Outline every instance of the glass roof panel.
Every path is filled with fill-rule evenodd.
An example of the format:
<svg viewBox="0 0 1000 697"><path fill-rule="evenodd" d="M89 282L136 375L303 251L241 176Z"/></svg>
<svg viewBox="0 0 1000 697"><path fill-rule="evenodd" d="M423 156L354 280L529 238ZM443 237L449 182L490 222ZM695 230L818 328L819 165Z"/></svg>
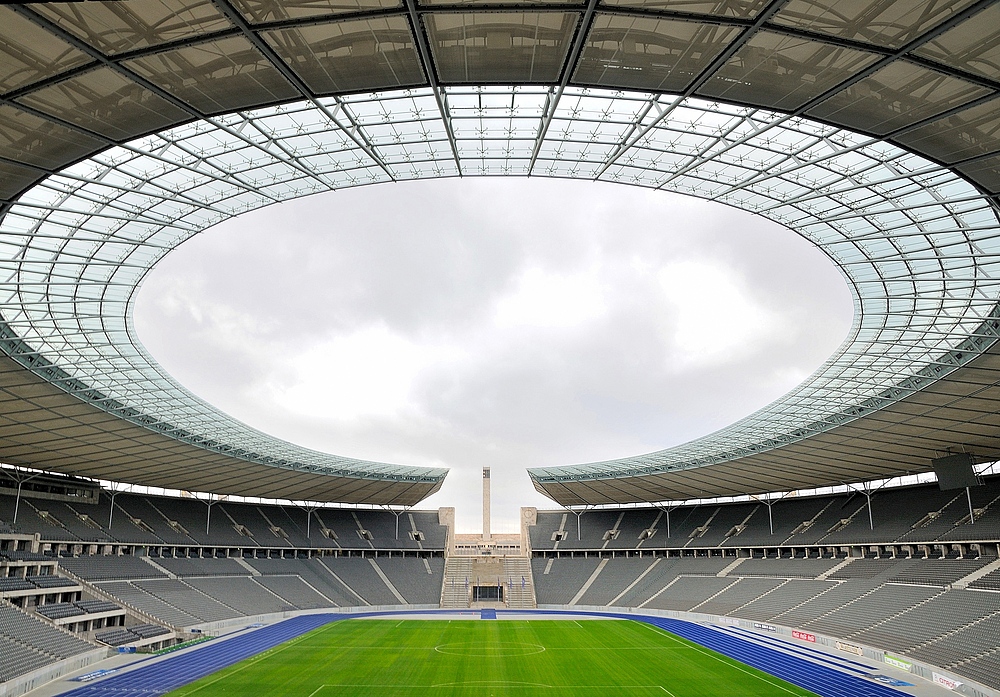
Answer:
<svg viewBox="0 0 1000 697"><path fill-rule="evenodd" d="M998 155L977 160L967 164L959 165L957 169L988 191L994 194L1000 193L1000 155Z"/></svg>
<svg viewBox="0 0 1000 697"><path fill-rule="evenodd" d="M29 93L17 101L116 140L123 140L145 132L150 132L189 117L187 113L149 90L125 78L111 67L101 67Z"/></svg>
<svg viewBox="0 0 1000 697"><path fill-rule="evenodd" d="M58 167L68 156L82 157L97 150L104 145L101 141L71 129L10 106L0 104L0 157L48 168Z"/></svg>
<svg viewBox="0 0 1000 697"><path fill-rule="evenodd" d="M26 187L38 179L41 173L37 170L0 160L0 198L11 200Z"/></svg>
<svg viewBox="0 0 1000 697"><path fill-rule="evenodd" d="M326 189L399 179L436 176L526 174L616 181L698 195L755 212L788 225L818 245L842 268L857 293L856 335L811 378L776 403L720 432L671 450L563 471L578 479L600 473L676 471L801 438L855 418L843 411L898 389L899 381L916 380L949 349L960 345L1000 298L1000 225L989 200L951 170L872 137L765 109L641 92L567 87L553 109L553 86L447 87L442 94L450 119L446 124L430 88L367 93L266 107L188 123L111 148L48 179L21 198L0 223L0 299L4 318L35 351L141 415L201 437L308 468L375 471L386 466L311 452L267 437L198 401L168 377L129 338L128 299L146 270L171 248L214 222L274 201ZM22 160L47 157L46 122L3 105L0 109L0 154ZM996 156L963 165L987 186L996 181ZM970 108L957 113L978 129L996 129ZM448 137L449 127L457 137L461 173ZM75 134L65 133L68 144L80 143Z"/></svg>
<svg viewBox="0 0 1000 697"><path fill-rule="evenodd" d="M113 1L38 3L32 5L32 9L105 54L109 55L183 39L214 31L225 30L232 26L210 0L134 0L119 2Z"/></svg>
<svg viewBox="0 0 1000 697"><path fill-rule="evenodd" d="M234 6L252 23L261 23L309 17L341 14L369 10L394 8L402 6L402 0L231 0Z"/></svg>
<svg viewBox="0 0 1000 697"><path fill-rule="evenodd" d="M585 5L587 0L418 0L419 4L428 6L437 5L452 5L465 6L488 5L498 6L509 5L533 6L534 5Z"/></svg>
<svg viewBox="0 0 1000 697"><path fill-rule="evenodd" d="M762 8L768 4L769 0L605 0L604 4L612 6L634 7L649 10L668 10L672 11L716 16L742 18L750 18L756 16Z"/></svg>
<svg viewBox="0 0 1000 697"><path fill-rule="evenodd" d="M206 114L225 112L256 104L289 99L297 96L297 91L244 37L232 37L183 47L126 61L126 65L145 78Z"/></svg>
<svg viewBox="0 0 1000 697"><path fill-rule="evenodd" d="M882 135L956 107L990 93L987 88L901 60L894 62L809 110L810 115L849 127Z"/></svg>
<svg viewBox="0 0 1000 697"><path fill-rule="evenodd" d="M88 62L89 56L6 7L0 6L0 26L4 26L4 35L0 45L0 92L6 92L55 75Z"/></svg>
<svg viewBox="0 0 1000 697"><path fill-rule="evenodd" d="M261 33L275 50L314 92L323 94L399 87L426 83L407 19L403 15L323 24Z"/></svg>
<svg viewBox="0 0 1000 697"><path fill-rule="evenodd" d="M955 162L968 158L1000 151L1000 97L955 113L894 137L899 142L908 147L945 162Z"/></svg>
<svg viewBox="0 0 1000 697"><path fill-rule="evenodd" d="M549 82L557 80L565 60L572 36L581 15L575 13L532 13L528 12L452 13L441 12L424 16L438 76L442 81L456 83L518 83Z"/></svg>
<svg viewBox="0 0 1000 697"><path fill-rule="evenodd" d="M643 89L654 91L683 91L740 32L738 27L642 17L598 14L594 20L573 78L576 83Z"/></svg>
<svg viewBox="0 0 1000 697"><path fill-rule="evenodd" d="M771 18L775 23L876 45L896 48L904 45L972 4L973 0L957 0L953 2L941 2L937 0L911 0L903 3L898 0L791 0Z"/></svg>
<svg viewBox="0 0 1000 697"><path fill-rule="evenodd" d="M1000 73L1000 5L994 4L915 50L917 54L949 66L974 73L995 80Z"/></svg>
<svg viewBox="0 0 1000 697"><path fill-rule="evenodd" d="M772 108L794 110L876 61L878 57L874 54L765 31L754 35L699 91L703 95L754 104L766 105Z"/></svg>

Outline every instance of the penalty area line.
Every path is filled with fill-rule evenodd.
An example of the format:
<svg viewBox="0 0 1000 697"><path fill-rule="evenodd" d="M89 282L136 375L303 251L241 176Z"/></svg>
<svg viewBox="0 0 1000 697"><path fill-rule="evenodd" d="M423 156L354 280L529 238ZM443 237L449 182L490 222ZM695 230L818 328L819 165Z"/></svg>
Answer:
<svg viewBox="0 0 1000 697"><path fill-rule="evenodd" d="M660 688L662 690L668 695L671 697L676 697L674 694L661 685Z"/></svg>

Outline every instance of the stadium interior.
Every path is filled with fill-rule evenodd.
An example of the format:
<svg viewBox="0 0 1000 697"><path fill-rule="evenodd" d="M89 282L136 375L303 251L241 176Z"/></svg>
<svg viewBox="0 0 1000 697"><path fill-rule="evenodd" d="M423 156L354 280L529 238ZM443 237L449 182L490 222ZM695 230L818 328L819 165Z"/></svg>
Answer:
<svg viewBox="0 0 1000 697"><path fill-rule="evenodd" d="M778 635L880 662L973 697L1000 696L1000 248L1000 5L989 0L90 0L0 5L0 697L17 697L125 651L157 651L233 629L291 618L312 628L323 612L469 610L643 613ZM446 469L371 462L310 450L257 431L194 396L161 368L136 339L131 311L141 281L162 257L197 233L242 213L300 196L377 183L460 176L546 176L647 187L722 202L775 221L813 242L841 270L856 303L851 335L820 368L790 393L724 429L677 447L610 461L528 469L531 485L554 501L551 510L522 507L519 533L491 533L486 471L483 534L457 532L454 508L420 509L447 477ZM694 641L725 642L699 626Z"/></svg>

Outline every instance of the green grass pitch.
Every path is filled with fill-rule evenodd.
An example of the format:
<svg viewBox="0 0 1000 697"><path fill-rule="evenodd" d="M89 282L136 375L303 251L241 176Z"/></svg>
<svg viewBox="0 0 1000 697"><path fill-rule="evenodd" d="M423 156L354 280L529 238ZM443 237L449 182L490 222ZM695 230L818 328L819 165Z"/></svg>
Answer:
<svg viewBox="0 0 1000 697"><path fill-rule="evenodd" d="M813 696L812 693L651 626L627 620L495 620L379 620L359 619L338 621L170 693L172 697L213 697L217 695L323 697L396 695L400 696L553 697L620 695L671 697L730 697Z"/></svg>

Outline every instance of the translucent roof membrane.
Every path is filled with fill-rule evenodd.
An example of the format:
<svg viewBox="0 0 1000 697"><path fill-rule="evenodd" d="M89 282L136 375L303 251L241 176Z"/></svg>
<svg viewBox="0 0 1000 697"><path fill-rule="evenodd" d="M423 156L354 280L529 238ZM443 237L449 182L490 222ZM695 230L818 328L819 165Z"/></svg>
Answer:
<svg viewBox="0 0 1000 697"><path fill-rule="evenodd" d="M1000 224L988 198L950 170L880 140L787 114L678 96L567 87L548 119L553 87L442 87L443 106L429 87L316 99L199 120L113 147L44 179L10 207L0 226L0 304L8 350L25 365L89 401L193 443L230 444L262 460L345 474L439 476L442 471L384 465L317 453L269 437L217 411L175 383L139 345L132 326L131 304L142 277L163 255L194 234L236 214L302 195L373 183L463 175L532 175L608 181L682 193L732 205L777 221L817 244L841 268L855 295L856 313L851 336L815 374L783 398L720 432L669 450L592 465L534 470L532 476L569 479L674 471L760 452L830 429L909 395L990 348L996 333L983 323L995 312L1000 291ZM486 29L482 41L547 41L538 70L565 41L557 14L503 18L503 37ZM474 75L479 15L463 15L460 22L431 26L434 50L465 51ZM135 67L178 95L191 87L171 82L170 63L186 50L197 63L194 49L181 48ZM208 110L241 99L242 81L217 92L215 81L203 94ZM826 71L852 71L867 63L867 56L844 51L823 63ZM254 90L284 90L269 72L241 77ZM83 73L73 88L52 87L53 105L88 84ZM585 68L602 49L595 37L584 49ZM245 2L247 13L271 13L269 3ZM784 39L766 47L776 55L794 48ZM608 22L607 30L625 34L635 28ZM115 83L93 83L112 95ZM743 71L744 88L755 78Z"/></svg>

